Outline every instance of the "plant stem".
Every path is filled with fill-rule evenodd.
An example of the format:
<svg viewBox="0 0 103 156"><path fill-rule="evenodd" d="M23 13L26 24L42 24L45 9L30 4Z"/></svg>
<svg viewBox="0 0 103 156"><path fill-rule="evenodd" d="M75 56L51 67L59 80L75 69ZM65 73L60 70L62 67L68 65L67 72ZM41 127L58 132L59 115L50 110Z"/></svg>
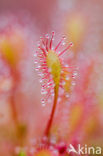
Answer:
<svg viewBox="0 0 103 156"><path fill-rule="evenodd" d="M50 133L50 131L52 124L53 120L56 108L58 96L58 92L59 86L60 85L55 86L54 91L55 94L54 97L53 107L51 113L50 118L47 125L46 129L45 134L47 137Z"/></svg>

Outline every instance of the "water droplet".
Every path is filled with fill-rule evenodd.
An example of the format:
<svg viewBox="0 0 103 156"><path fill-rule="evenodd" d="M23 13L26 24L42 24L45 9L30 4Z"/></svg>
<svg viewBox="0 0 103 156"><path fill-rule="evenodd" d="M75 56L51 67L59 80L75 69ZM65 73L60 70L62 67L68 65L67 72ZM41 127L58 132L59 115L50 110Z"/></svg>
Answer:
<svg viewBox="0 0 103 156"><path fill-rule="evenodd" d="M39 69L42 67L39 65L36 67Z"/></svg>
<svg viewBox="0 0 103 156"><path fill-rule="evenodd" d="M43 95L47 94L47 92L43 87L41 90L41 94Z"/></svg>
<svg viewBox="0 0 103 156"><path fill-rule="evenodd" d="M63 47L66 43L64 40L62 43Z"/></svg>
<svg viewBox="0 0 103 156"><path fill-rule="evenodd" d="M45 100L43 99L41 99L42 106L45 107L46 103L45 105Z"/></svg>
<svg viewBox="0 0 103 156"><path fill-rule="evenodd" d="M39 71L39 68L37 67L34 69L37 71Z"/></svg>
<svg viewBox="0 0 103 156"><path fill-rule="evenodd" d="M44 39L42 38L44 37L40 36L40 40Z"/></svg>
<svg viewBox="0 0 103 156"><path fill-rule="evenodd" d="M33 62L36 64L39 62L36 60Z"/></svg>
<svg viewBox="0 0 103 156"><path fill-rule="evenodd" d="M34 57L37 57L37 54L35 52Z"/></svg>
<svg viewBox="0 0 103 156"><path fill-rule="evenodd" d="M72 84L74 86L77 84L73 81Z"/></svg>
<svg viewBox="0 0 103 156"><path fill-rule="evenodd" d="M40 72L37 74L41 77L45 76L44 75L44 74Z"/></svg>
<svg viewBox="0 0 103 156"><path fill-rule="evenodd" d="M69 80L70 79L69 76L66 76L66 80Z"/></svg>
<svg viewBox="0 0 103 156"><path fill-rule="evenodd" d="M65 41L66 40L66 36L63 35L62 37Z"/></svg>
<svg viewBox="0 0 103 156"><path fill-rule="evenodd" d="M75 76L79 73L76 72L74 72L73 75Z"/></svg>
<svg viewBox="0 0 103 156"><path fill-rule="evenodd" d="M49 35L47 34L44 36L48 39L49 39Z"/></svg>
<svg viewBox="0 0 103 156"><path fill-rule="evenodd" d="M41 83L44 81L41 79L38 81Z"/></svg>
<svg viewBox="0 0 103 156"><path fill-rule="evenodd" d="M48 85L47 88L48 89L51 87Z"/></svg>
<svg viewBox="0 0 103 156"><path fill-rule="evenodd" d="M40 50L40 40L37 44L37 46Z"/></svg>

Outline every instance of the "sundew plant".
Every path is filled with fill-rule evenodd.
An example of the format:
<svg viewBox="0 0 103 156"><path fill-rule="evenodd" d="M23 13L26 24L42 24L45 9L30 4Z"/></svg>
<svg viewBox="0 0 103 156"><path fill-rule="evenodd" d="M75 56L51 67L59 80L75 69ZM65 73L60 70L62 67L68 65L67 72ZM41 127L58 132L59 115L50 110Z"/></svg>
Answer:
<svg viewBox="0 0 103 156"><path fill-rule="evenodd" d="M56 47L53 46L54 38L54 32L51 32L53 33L49 36L50 35L45 35L45 37L40 37L40 41L38 45L38 49L35 53L34 55L35 63L35 70L37 71L40 78L41 88L41 94L42 96L41 103L43 107L47 107L45 106L51 102L52 103L53 103L51 112L50 117L48 120L48 121L47 125L45 129L43 138L41 138L41 142L44 137L45 143L43 141L43 147L39 150L41 151L37 151L37 155L36 153L35 156L50 156L55 155L51 153L55 153L55 150L57 150L56 154L58 155L62 150L56 147L58 145L55 145L54 150L50 150L49 152L49 149L51 145L50 143L51 129L54 118L55 110L56 112L56 107L58 102L59 94L59 89L61 88L66 99L68 100L70 92L70 85L75 85L75 80L74 82L75 77L77 74L76 68L67 64L62 60L63 54L67 52L69 56L69 49L72 47L73 43L71 42L67 44L65 36L63 36L59 43L58 43ZM65 148L63 143L64 153L65 153L67 149ZM61 50L61 45L62 47L63 50ZM49 147L46 149L44 148ZM50 152L51 154L48 153Z"/></svg>

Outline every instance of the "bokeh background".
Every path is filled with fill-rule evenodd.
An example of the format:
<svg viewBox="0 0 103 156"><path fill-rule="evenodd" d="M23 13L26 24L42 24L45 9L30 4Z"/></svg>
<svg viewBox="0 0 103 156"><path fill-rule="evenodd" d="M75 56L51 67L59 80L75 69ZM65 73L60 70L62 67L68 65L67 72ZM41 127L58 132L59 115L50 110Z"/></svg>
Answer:
<svg viewBox="0 0 103 156"><path fill-rule="evenodd" d="M26 146L30 145L34 138L39 138L42 136L52 108L52 103L43 107L41 106L40 84L38 75L35 71L34 58L34 54L36 51L39 38L44 35L53 31L55 31L55 42L57 43L62 35L64 34L68 41L72 41L74 45L71 50L71 53L64 56L67 63L78 66L78 74L76 78L74 88L68 101L58 104L54 123L52 129L52 134L57 136L60 140L71 142L77 142L95 146L103 146L103 16L103 0L37 0L0 0L0 156L7 156L16 155L17 150L14 148L21 146ZM18 128L20 132L16 132Z"/></svg>

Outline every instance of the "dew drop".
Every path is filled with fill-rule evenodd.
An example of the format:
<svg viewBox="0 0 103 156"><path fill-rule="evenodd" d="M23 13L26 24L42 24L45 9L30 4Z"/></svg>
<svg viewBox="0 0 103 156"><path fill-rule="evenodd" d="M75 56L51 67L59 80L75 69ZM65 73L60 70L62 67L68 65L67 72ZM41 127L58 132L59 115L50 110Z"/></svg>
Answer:
<svg viewBox="0 0 103 156"><path fill-rule="evenodd" d="M73 81L72 84L74 86L77 84Z"/></svg>
<svg viewBox="0 0 103 156"><path fill-rule="evenodd" d="M34 69L37 71L39 71L39 68L37 67Z"/></svg>
<svg viewBox="0 0 103 156"><path fill-rule="evenodd" d="M49 35L47 34L44 36L48 39L49 39Z"/></svg>
<svg viewBox="0 0 103 156"><path fill-rule="evenodd" d="M63 47L66 43L64 40L62 43Z"/></svg>
<svg viewBox="0 0 103 156"><path fill-rule="evenodd" d="M45 76L44 75L44 74L40 72L37 74L41 77Z"/></svg>
<svg viewBox="0 0 103 156"><path fill-rule="evenodd" d="M37 54L35 52L34 57L37 57Z"/></svg>
<svg viewBox="0 0 103 156"><path fill-rule="evenodd" d="M63 35L62 37L65 41L66 40L66 36Z"/></svg>
<svg viewBox="0 0 103 156"><path fill-rule="evenodd" d="M40 49L40 40L37 44L38 49Z"/></svg>
<svg viewBox="0 0 103 156"><path fill-rule="evenodd" d="M33 62L36 64L39 62L36 60Z"/></svg>
<svg viewBox="0 0 103 156"><path fill-rule="evenodd" d="M41 79L38 81L41 83L44 81Z"/></svg>
<svg viewBox="0 0 103 156"><path fill-rule="evenodd" d="M40 36L40 40L44 39L42 38L44 37Z"/></svg>
<svg viewBox="0 0 103 156"><path fill-rule="evenodd" d="M46 93L48 92L43 89L41 89L41 94L43 95L48 94Z"/></svg>
<svg viewBox="0 0 103 156"><path fill-rule="evenodd" d="M48 89L51 87L48 85L47 88Z"/></svg>
<svg viewBox="0 0 103 156"><path fill-rule="evenodd" d="M79 73L75 72L73 74L74 76L78 76L76 75Z"/></svg>
<svg viewBox="0 0 103 156"><path fill-rule="evenodd" d="M69 80L70 79L68 75L66 78L66 80Z"/></svg>
<svg viewBox="0 0 103 156"><path fill-rule="evenodd" d="M46 103L45 105L45 100L43 99L41 99L42 106L45 107Z"/></svg>

